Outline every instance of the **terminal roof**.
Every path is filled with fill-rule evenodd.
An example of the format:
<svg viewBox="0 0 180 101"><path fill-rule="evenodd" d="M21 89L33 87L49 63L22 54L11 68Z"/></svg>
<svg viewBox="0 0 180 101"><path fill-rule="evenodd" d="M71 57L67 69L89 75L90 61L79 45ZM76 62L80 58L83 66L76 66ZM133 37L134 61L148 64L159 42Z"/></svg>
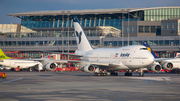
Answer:
<svg viewBox="0 0 180 101"><path fill-rule="evenodd" d="M180 6L174 6L172 7L160 7L144 8L125 8L119 9L121 8L113 9L102 9L86 10L65 10L49 11L41 11L27 12L21 13L9 14L7 15L16 17L20 16L40 16L51 15L55 16L60 15L78 15L93 14L107 14L122 13L127 13L128 11L131 12L140 11L152 9L156 9L171 8L180 8Z"/></svg>

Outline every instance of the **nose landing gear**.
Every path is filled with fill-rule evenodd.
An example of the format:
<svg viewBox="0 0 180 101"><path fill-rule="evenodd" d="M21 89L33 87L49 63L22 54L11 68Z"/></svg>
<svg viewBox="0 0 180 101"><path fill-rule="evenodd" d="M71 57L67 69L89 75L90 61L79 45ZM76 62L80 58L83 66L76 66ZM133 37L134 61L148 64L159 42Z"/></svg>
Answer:
<svg viewBox="0 0 180 101"><path fill-rule="evenodd" d="M141 67L140 70L139 77L143 77L144 76L143 69Z"/></svg>

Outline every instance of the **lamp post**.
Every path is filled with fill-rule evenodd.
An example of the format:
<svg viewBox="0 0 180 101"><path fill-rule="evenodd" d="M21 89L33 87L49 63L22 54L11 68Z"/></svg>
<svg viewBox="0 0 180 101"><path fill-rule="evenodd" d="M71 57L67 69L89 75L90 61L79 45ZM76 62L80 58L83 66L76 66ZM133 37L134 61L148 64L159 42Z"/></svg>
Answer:
<svg viewBox="0 0 180 101"><path fill-rule="evenodd" d="M123 36L124 38L123 31L123 8L122 11L122 30L121 28L122 34L122 48L124 44ZM123 2L122 4L122 9L123 7Z"/></svg>
<svg viewBox="0 0 180 101"><path fill-rule="evenodd" d="M128 47L129 45L129 1L128 3Z"/></svg>

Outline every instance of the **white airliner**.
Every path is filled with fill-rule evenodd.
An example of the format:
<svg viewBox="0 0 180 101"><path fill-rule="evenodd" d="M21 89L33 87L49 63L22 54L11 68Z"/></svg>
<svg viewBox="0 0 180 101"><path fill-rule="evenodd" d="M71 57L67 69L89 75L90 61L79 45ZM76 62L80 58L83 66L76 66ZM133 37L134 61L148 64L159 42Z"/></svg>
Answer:
<svg viewBox="0 0 180 101"><path fill-rule="evenodd" d="M129 70L132 70L144 68L151 66L152 70L156 72L160 71L162 69L161 68L158 64L154 63L154 59L153 55L149 52L145 46L139 45L135 45L118 48L99 48L93 49L88 40L81 26L80 25L76 16L73 16L74 25L76 37L77 42L78 50L75 51L75 55L80 56L81 56L81 60L79 61L67 61L70 62L74 62L78 63L81 68L81 70L87 72L92 72L96 74L94 75L107 75L107 73L103 73L99 71L102 70L106 70L111 73L111 76L116 76L118 75L117 71L120 70L128 70L125 74L125 76L132 76L132 73L129 72ZM140 77L144 75L141 69ZM95 69L96 67L96 71Z"/></svg>
<svg viewBox="0 0 180 101"><path fill-rule="evenodd" d="M50 71L54 70L57 66L58 65L54 62L53 61L53 60L46 57L45 58L35 59L13 59L9 57L8 58L0 48L0 65L7 66L7 67L11 67L11 70L20 71L18 70L29 69L27 70L32 71L34 67L35 68L37 67L39 71L42 70L50 70ZM60 63L62 62L65 63L66 61L61 60Z"/></svg>
<svg viewBox="0 0 180 101"><path fill-rule="evenodd" d="M155 59L155 61L159 63L163 68L167 70L178 69L177 73L180 74L180 58L160 58L155 55L154 52L150 46L149 46L147 42L144 42L143 45L147 47L147 49L151 52Z"/></svg>
<svg viewBox="0 0 180 101"><path fill-rule="evenodd" d="M32 68L31 67L38 65L39 66L39 70L42 70L42 64L41 63L37 61L33 61L21 59L13 59L9 57L6 56L0 48L0 65L7 66L7 67L11 67L11 69L18 71L22 69L29 69L31 72Z"/></svg>

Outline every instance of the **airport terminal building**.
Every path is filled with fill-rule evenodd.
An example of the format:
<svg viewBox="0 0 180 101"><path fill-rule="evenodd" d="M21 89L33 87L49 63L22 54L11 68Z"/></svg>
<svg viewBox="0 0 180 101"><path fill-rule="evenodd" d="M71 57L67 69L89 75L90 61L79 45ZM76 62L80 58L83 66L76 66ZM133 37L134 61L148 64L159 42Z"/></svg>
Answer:
<svg viewBox="0 0 180 101"><path fill-rule="evenodd" d="M135 45L142 44L145 40L152 47L158 56L163 57L174 57L177 52L180 52L180 6L174 7L163 7L141 8L133 8L111 9L82 10L75 10L45 11L27 12L23 13L9 14L7 15L17 17L21 19L21 24L17 24L17 28L13 33L10 29L13 27L6 27L9 25L0 25L0 46L3 51L23 51L25 54L30 52L34 52L47 51L74 52L77 48L76 40L74 32L74 27L73 22L72 15L77 15L81 25L86 33L90 42L94 48L103 47L120 47L130 45Z"/></svg>

